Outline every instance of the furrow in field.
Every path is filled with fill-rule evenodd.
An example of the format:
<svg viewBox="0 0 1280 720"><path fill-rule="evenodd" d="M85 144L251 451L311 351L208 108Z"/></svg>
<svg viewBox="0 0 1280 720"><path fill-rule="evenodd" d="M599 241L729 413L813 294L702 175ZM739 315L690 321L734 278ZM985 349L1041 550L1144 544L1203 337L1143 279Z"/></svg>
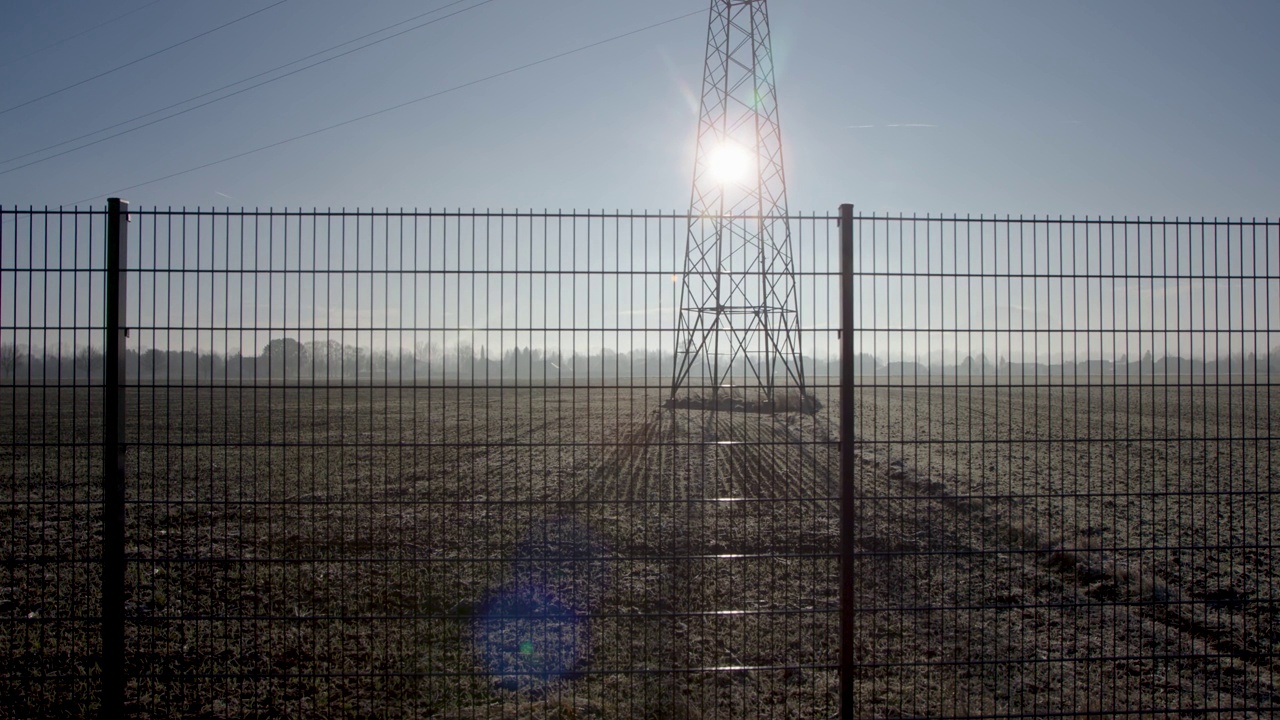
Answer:
<svg viewBox="0 0 1280 720"><path fill-rule="evenodd" d="M1218 612L1216 622L1181 590L1172 586L1150 568L1134 569L1099 549L1085 537L1044 537L1028 526L1003 521L992 515L984 503L960 502L945 483L919 475L910 467L895 463L874 469L879 492L909 496L932 495L937 500L917 501L916 516L938 518L951 527L961 545L989 554L958 563L989 565L1000 548L1011 548L1020 566L985 573L1000 580L1017 575L1030 578L1052 576L1060 592L1076 598L1085 612L1104 612L1112 623L1129 623L1135 627L1157 624L1160 641L1183 648L1173 652L1187 655L1180 663L1190 674L1209 672L1216 664L1228 667L1239 661L1257 678L1260 695L1252 697L1255 703L1275 692L1276 658L1257 646L1254 638L1240 635L1250 624ZM1104 630L1076 626L1082 637L1124 638L1125 642L1138 643L1121 654L1139 653L1155 639L1111 625ZM1012 595L996 595L999 603L1032 604L1049 602L1042 591L1031 594L1016 586ZM1059 615L1057 622L1070 622L1061 611L1041 610L1036 614ZM1197 656L1225 656L1225 660L1198 661ZM884 484L884 480L896 481L896 487Z"/></svg>
<svg viewBox="0 0 1280 720"><path fill-rule="evenodd" d="M796 439L790 433L790 428L773 426L770 439L774 444L761 447L762 462L770 466L770 470L767 475L775 480L773 491L775 496L795 498L820 496L819 482L815 472L817 468L810 450L802 445L794 443Z"/></svg>
<svg viewBox="0 0 1280 720"><path fill-rule="evenodd" d="M643 416L634 419L621 430L616 441L605 451L601 460L591 468L584 485L574 497L575 501L604 500L635 500L639 491L637 485L644 482L641 476L645 469L644 460L657 432L656 424L648 417Z"/></svg>
<svg viewBox="0 0 1280 720"><path fill-rule="evenodd" d="M1100 597L1135 603L1154 593L1176 601L1142 606L1159 613L1163 623L1212 642L1220 652L1244 658L1273 657L1277 635L1264 580L1252 588L1249 576L1258 574L1247 553L1214 563L1205 560L1215 554L1207 550L1178 552L1172 564L1165 554L1106 549L1152 545L1212 545L1225 539L1217 532L1224 517L1239 534L1228 541L1240 544L1268 522L1272 508L1268 496L1239 492L1249 489L1248 479L1265 475L1264 465L1222 471L1205 457L1212 451L1226 450L1228 457L1247 457L1252 440L1240 440L1243 445L1206 442L1197 452L1185 453L1186 443L1100 439L1097 443L1013 449L994 468L1012 476L1002 483L1012 493L1006 503L963 501L973 511L995 517L986 524L997 529L996 546L1013 542L1018 549L1043 551L1068 574L1083 577L1086 590ZM1122 439L1158 430L1158 417L1192 400L1171 398L1167 392L1135 404L1121 429L1114 420L1105 431ZM953 495L982 484L962 474L943 482L923 476L908 492L935 486ZM1053 455L1037 485L1012 474L1027 467L1046 451ZM1104 413L1105 393L1093 398L1096 406L1077 410ZM1201 427L1198 432L1212 436L1231 433L1235 430ZM1041 495L1020 501L1016 490ZM1200 390L1184 390L1193 399Z"/></svg>
<svg viewBox="0 0 1280 720"><path fill-rule="evenodd" d="M718 497L752 497L758 495L759 480L756 466L749 452L749 446L741 445L730 445L716 447L716 454L726 470L724 474L729 481L730 486L719 489Z"/></svg>

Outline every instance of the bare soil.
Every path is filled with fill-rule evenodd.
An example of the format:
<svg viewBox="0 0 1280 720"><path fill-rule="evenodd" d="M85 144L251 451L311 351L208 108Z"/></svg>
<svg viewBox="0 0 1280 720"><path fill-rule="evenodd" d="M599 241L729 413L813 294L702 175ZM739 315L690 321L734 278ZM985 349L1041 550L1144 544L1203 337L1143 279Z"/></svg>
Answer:
<svg viewBox="0 0 1280 720"><path fill-rule="evenodd" d="M825 387L817 415L663 408L661 388L222 388L133 390L129 394L127 635L130 712L137 717L504 717L798 718L834 716L838 690L838 402ZM1280 389L1264 385L1228 388L974 387L865 387L858 394L856 497L855 695L859 717L1270 717L1280 705L1280 578L1274 560ZM97 712L101 419L96 391L1 389L0 440L0 689L0 716L84 716Z"/></svg>

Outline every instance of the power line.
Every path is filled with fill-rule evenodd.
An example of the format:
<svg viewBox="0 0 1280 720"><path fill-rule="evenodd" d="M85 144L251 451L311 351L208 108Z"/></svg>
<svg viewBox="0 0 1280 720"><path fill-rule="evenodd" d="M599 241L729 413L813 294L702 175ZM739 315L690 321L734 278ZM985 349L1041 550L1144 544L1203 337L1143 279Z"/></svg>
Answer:
<svg viewBox="0 0 1280 720"><path fill-rule="evenodd" d="M287 2L289 0L277 0L277 2L181 41L95 75L10 107L0 111L0 116L67 91L156 56L235 24Z"/></svg>
<svg viewBox="0 0 1280 720"><path fill-rule="evenodd" d="M163 0L152 0L152 1L91 27L25 54L0 63L0 69L16 62L24 60L109 25L161 2Z"/></svg>
<svg viewBox="0 0 1280 720"><path fill-rule="evenodd" d="M29 167L145 128L291 76L317 66L346 56L375 45L477 8L496 0L482 0L476 4L439 17L341 53L213 99L155 119L151 121L23 164L0 171L2 175ZM269 74L412 21L462 3L469 0L455 0L435 9L298 59L170 105L83 135L0 161L4 164L62 146L157 114Z"/></svg>
<svg viewBox="0 0 1280 720"><path fill-rule="evenodd" d="M75 205L102 197L113 195L187 174L300 140L410 106L418 103L473 86L588 50L691 17L703 15L704 10L697 10L569 50L442 90L314 130L287 138L216 160L149 180L80 199L68 204Z"/></svg>

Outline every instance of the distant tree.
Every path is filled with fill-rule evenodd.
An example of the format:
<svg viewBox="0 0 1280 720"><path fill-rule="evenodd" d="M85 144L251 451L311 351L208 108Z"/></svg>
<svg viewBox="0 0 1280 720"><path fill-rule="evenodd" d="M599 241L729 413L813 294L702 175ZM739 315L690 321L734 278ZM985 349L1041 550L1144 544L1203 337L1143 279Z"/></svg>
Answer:
<svg viewBox="0 0 1280 720"><path fill-rule="evenodd" d="M388 359L388 377L400 382L412 381L418 376L415 353L406 349L390 352Z"/></svg>
<svg viewBox="0 0 1280 720"><path fill-rule="evenodd" d="M242 378L245 374L244 359L240 352L236 351L228 355L225 359L225 367L227 376L231 378Z"/></svg>
<svg viewBox="0 0 1280 720"><path fill-rule="evenodd" d="M343 372L349 376L358 376L361 374L370 374L371 370L370 363L371 360L369 351L357 345L345 345L343 348Z"/></svg>
<svg viewBox="0 0 1280 720"><path fill-rule="evenodd" d="M874 373L881 364L878 358L871 354L867 353L860 353L854 357L855 372L866 374ZM839 372L840 364L840 359L837 358L832 361L831 366L836 374Z"/></svg>
<svg viewBox="0 0 1280 720"><path fill-rule="evenodd" d="M980 375L987 374L993 367L984 353L980 353L977 357L969 356L964 359L957 367L958 374Z"/></svg>
<svg viewBox="0 0 1280 720"><path fill-rule="evenodd" d="M214 353L207 353L199 356L197 365L199 376L206 379L211 379L220 377L224 374L225 368L225 360L221 355Z"/></svg>
<svg viewBox="0 0 1280 720"><path fill-rule="evenodd" d="M101 376L104 366L104 354L101 350L92 346L86 346L75 353L75 369L77 374L83 374L89 377Z"/></svg>
<svg viewBox="0 0 1280 720"><path fill-rule="evenodd" d="M18 368L25 363L24 359L26 355L24 346L12 344L4 344L0 346L0 377L10 380L15 379L18 373Z"/></svg>
<svg viewBox="0 0 1280 720"><path fill-rule="evenodd" d="M389 360L389 353L381 350L376 350L371 352L370 357L370 374L377 374L385 376L388 372Z"/></svg>
<svg viewBox="0 0 1280 720"><path fill-rule="evenodd" d="M140 374L140 355L139 351L132 348L126 348L125 353L125 371L127 376L137 378Z"/></svg>
<svg viewBox="0 0 1280 720"><path fill-rule="evenodd" d="M288 377L296 377L302 367L307 361L307 354L306 349L298 340L291 338L280 338L269 341L261 353L261 357L267 361L270 374L274 376L278 374Z"/></svg>
<svg viewBox="0 0 1280 720"><path fill-rule="evenodd" d="M155 377L162 353L153 348L147 348L140 353L139 360L139 376L151 378Z"/></svg>
<svg viewBox="0 0 1280 720"><path fill-rule="evenodd" d="M415 345L414 352L415 363L426 364L438 362L442 354L440 348L429 341L420 341Z"/></svg>
<svg viewBox="0 0 1280 720"><path fill-rule="evenodd" d="M338 375L341 371L343 359L343 346L338 341L330 339L328 340L308 342L305 347L309 360L306 369L315 377L324 377L332 375Z"/></svg>
<svg viewBox="0 0 1280 720"><path fill-rule="evenodd" d="M144 376L179 378L194 375L198 372L198 356L192 351L171 351L152 349L144 350L139 359L139 373Z"/></svg>

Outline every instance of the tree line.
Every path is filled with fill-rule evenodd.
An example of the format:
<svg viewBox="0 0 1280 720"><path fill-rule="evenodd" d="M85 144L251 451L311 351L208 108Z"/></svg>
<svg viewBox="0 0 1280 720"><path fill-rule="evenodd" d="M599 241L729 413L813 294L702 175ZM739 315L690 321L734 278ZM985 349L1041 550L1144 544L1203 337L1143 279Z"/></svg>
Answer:
<svg viewBox="0 0 1280 720"><path fill-rule="evenodd" d="M580 377L636 377L673 375L675 367L674 354L668 350L565 352L523 347L492 353L487 347L464 344L446 347L421 342L417 347L376 349L329 340L304 342L292 338L274 338L257 355L157 349L126 350L126 374L129 378L160 380L246 381L280 379L323 381L368 378L398 380L445 378L491 379L522 378L549 380ZM1075 361L1012 361L976 353L951 362L922 359L887 359L863 352L855 357L854 368L858 374L895 376L942 375L1007 377L1084 374L1199 375L1280 373L1280 345L1267 352L1224 355L1213 358L1188 358L1170 354L1158 358L1150 351L1132 360L1126 355L1116 359L1099 358ZM104 371L104 355L98 346L81 346L69 351L58 349L31 352L23 344L0 344L0 379L12 383L100 379ZM802 357L807 376L838 375L840 368L839 358ZM736 375L750 372L744 360L739 360L731 371Z"/></svg>

